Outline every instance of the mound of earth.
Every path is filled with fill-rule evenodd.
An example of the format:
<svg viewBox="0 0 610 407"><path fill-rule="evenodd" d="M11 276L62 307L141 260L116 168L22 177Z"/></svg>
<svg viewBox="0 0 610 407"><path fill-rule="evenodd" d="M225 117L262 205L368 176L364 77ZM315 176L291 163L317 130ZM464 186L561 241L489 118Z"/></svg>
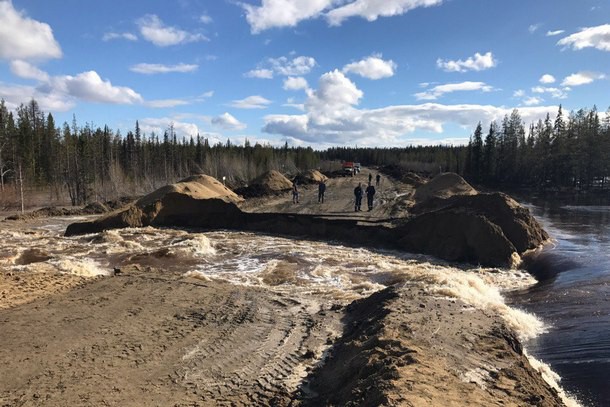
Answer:
<svg viewBox="0 0 610 407"><path fill-rule="evenodd" d="M454 173L443 173L438 175L428 182L418 187L415 192L414 197L415 201L421 203L433 198L440 198L444 199L456 195L474 195L478 192L460 176Z"/></svg>
<svg viewBox="0 0 610 407"><path fill-rule="evenodd" d="M412 185L417 188L426 183L427 179L413 172L409 172L402 176L402 180L404 183Z"/></svg>
<svg viewBox="0 0 610 407"><path fill-rule="evenodd" d="M293 185L293 183L281 173L275 170L271 170L254 179L248 186L236 189L235 193L247 198L278 194L291 189Z"/></svg>
<svg viewBox="0 0 610 407"><path fill-rule="evenodd" d="M410 212L418 215L400 228L405 235L401 242L411 250L432 254L448 260L465 261L487 265L500 264L510 264L513 260L513 252L520 254L540 246L549 237L529 211L509 196L502 193L492 193L488 194L464 195L454 195L447 198L431 198L414 206Z"/></svg>
<svg viewBox="0 0 610 407"><path fill-rule="evenodd" d="M299 174L296 176L294 181L300 185L305 184L317 184L320 182L324 181L324 182L328 180L328 177L316 170L310 170Z"/></svg>
<svg viewBox="0 0 610 407"><path fill-rule="evenodd" d="M41 218L50 217L73 216L101 214L108 212L110 209L105 203L93 202L82 208L45 207L34 211L22 214L18 214L6 217L6 220L18 220L23 221Z"/></svg>
<svg viewBox="0 0 610 407"><path fill-rule="evenodd" d="M235 205L244 200L214 178L206 175L197 175L186 178L177 183L165 186L143 197L127 207L110 213L94 221L73 223L69 225L65 233L66 236L89 233L96 233L104 230L128 227L139 227L151 225L166 226L176 225L189 226L196 226L202 222L202 218L206 220L206 224L212 225L216 224L223 225L225 217L241 212Z"/></svg>

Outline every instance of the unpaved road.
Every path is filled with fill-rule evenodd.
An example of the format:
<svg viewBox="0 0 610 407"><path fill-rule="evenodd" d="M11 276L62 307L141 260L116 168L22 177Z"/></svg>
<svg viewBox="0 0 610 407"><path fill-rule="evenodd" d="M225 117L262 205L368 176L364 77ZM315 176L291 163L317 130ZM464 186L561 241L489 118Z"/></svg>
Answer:
<svg viewBox="0 0 610 407"><path fill-rule="evenodd" d="M374 207L372 211L367 211L366 194L363 195L362 212L354 212L354 189L360 182L364 190L368 184L369 174L372 174L372 184L376 185L376 176L379 172L374 169L363 167L360 173L352 177L344 177L330 178L326 183L326 190L324 203L318 203L318 185L301 185L299 204L293 204L290 192L272 198L254 199L248 200L241 205L242 209L249 212L272 212L322 215L329 218L344 218L357 219L363 221L378 221L398 216L403 215L413 190L411 186L394 180L381 173L380 184L376 186L376 192L374 199Z"/></svg>
<svg viewBox="0 0 610 407"><path fill-rule="evenodd" d="M2 368L0 379L0 406L185 406L242 405L283 405L295 397L297 387L327 346L340 332L339 311L330 311L314 299L297 299L259 289L233 286L225 283L204 281L156 272L132 269L121 275L99 279L68 292L10 309L0 310L0 361Z"/></svg>

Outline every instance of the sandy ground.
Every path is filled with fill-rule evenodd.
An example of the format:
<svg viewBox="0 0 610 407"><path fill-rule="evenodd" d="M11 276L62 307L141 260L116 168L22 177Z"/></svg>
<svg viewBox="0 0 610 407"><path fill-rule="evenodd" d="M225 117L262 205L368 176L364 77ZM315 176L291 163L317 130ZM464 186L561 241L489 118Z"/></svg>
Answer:
<svg viewBox="0 0 610 407"><path fill-rule="evenodd" d="M470 308L456 300L436 298L413 286L394 286L345 307L303 294L290 297L270 290L192 278L152 268L130 267L113 276L90 278L42 273L0 273L0 406L381 406L492 406L562 406L557 394L528 363L516 338L497 317ZM394 215L411 189L383 177L374 211L354 214L352 191L357 181L365 183L369 175L365 169L358 177L329 180L325 203L318 205L315 185L302 190L300 204L293 204L289 195L244 204L250 211L275 211L326 214L378 221Z"/></svg>

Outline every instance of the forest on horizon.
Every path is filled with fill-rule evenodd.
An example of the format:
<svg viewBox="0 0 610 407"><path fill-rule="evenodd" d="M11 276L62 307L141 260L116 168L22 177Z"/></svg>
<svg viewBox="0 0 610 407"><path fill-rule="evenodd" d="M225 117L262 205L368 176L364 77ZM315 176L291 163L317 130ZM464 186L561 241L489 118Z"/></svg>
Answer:
<svg viewBox="0 0 610 407"><path fill-rule="evenodd" d="M268 170L278 170L286 174L296 175L300 171L316 168L326 170L342 160L361 162L365 166L396 166L426 175L449 171L458 173L471 183L494 188L526 188L566 190L606 189L610 180L610 109L601 116L595 107L565 114L559 105L556 116L525 125L517 109L499 123L493 122L485 130L479 122L467 146L412 146L385 148L334 147L318 152L309 147L275 147L246 141L242 146L229 141L211 145L207 139L196 135L179 140L171 124L162 134L143 134L138 123L124 135L105 126L79 125L74 117L72 123L56 124L52 114L43 112L34 99L11 112L0 100L0 206L14 202L18 189L46 191L57 200L67 196L73 205L142 194L195 173L204 173L220 179L225 177L229 186L241 186Z"/></svg>

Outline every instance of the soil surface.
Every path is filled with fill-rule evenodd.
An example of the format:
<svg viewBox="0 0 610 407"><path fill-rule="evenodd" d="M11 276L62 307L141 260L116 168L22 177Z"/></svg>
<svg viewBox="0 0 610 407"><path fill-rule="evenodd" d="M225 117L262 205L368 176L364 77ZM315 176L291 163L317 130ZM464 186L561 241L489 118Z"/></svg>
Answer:
<svg viewBox="0 0 610 407"><path fill-rule="evenodd" d="M199 279L149 267L130 266L105 277L86 278L48 273L12 273L0 267L0 406L427 406L436 405L459 406L562 406L562 400L527 360L515 336L498 317L469 307L457 300L438 298L417 287L406 285L393 286L347 306L304 293L289 296L273 290ZM240 206L250 212L291 212L375 222L399 215L401 201L406 209L413 188L382 175L373 210L353 213L353 190L359 181L365 186L370 171L374 184L376 172L365 169L357 176L328 179L324 203L318 203L317 185L302 186L299 203L293 205L291 194L248 200Z"/></svg>

